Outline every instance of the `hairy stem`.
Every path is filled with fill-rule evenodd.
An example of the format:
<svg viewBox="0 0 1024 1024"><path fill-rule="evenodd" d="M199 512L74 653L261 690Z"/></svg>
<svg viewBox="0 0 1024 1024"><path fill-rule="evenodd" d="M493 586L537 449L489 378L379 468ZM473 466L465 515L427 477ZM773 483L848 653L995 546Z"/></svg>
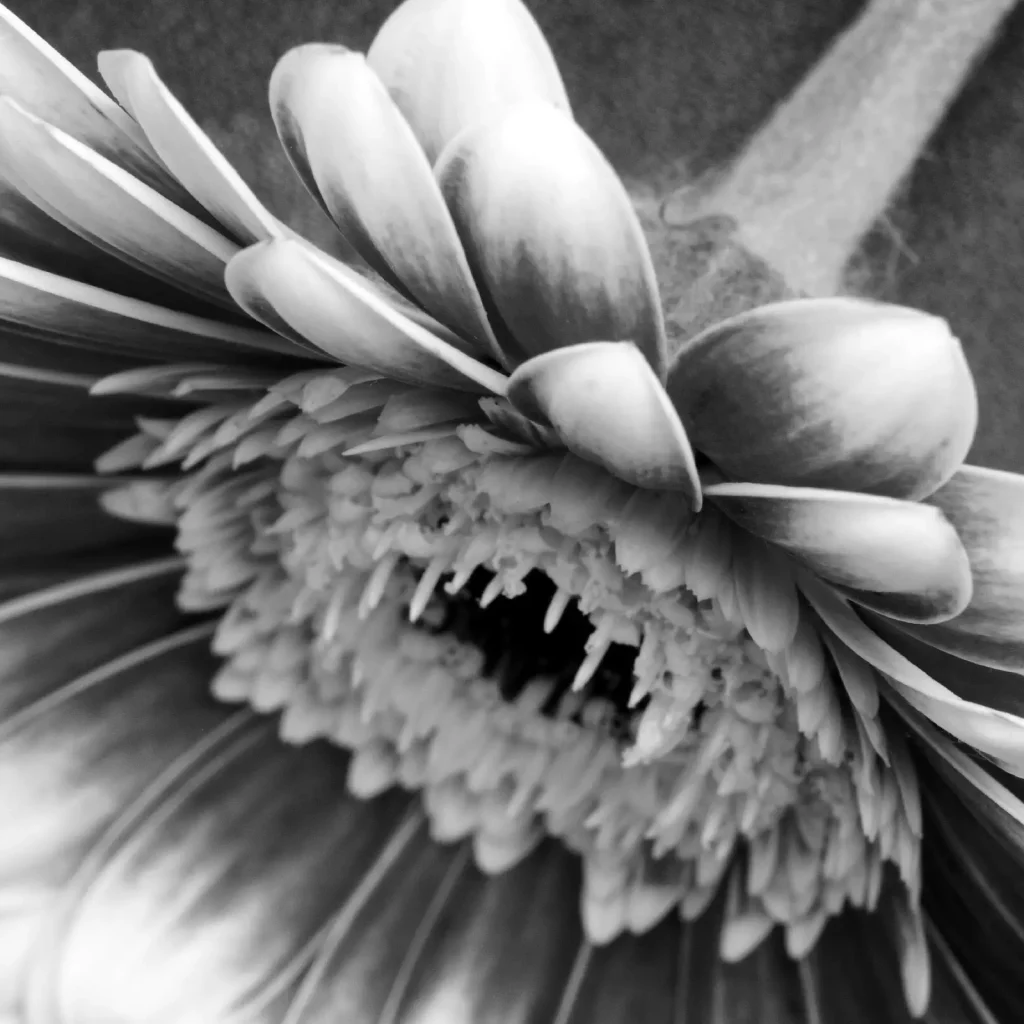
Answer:
<svg viewBox="0 0 1024 1024"><path fill-rule="evenodd" d="M845 266L866 233L885 210L961 86L979 53L986 47L1016 0L870 0L858 20L844 33L758 133L729 170L701 195L684 189L669 199L663 212L669 224L679 226L710 216L729 218L736 226L735 242L776 271L792 292L816 295L835 293L841 288Z"/></svg>

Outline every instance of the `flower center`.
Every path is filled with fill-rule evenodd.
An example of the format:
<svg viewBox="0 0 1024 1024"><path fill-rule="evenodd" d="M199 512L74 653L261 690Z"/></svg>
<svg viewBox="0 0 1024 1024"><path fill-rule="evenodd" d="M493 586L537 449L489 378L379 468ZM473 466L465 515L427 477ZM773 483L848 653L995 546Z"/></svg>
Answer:
<svg viewBox="0 0 1024 1024"><path fill-rule="evenodd" d="M919 829L900 767L880 729L851 714L830 653L810 630L799 634L784 658L761 650L744 627L744 615L771 619L736 589L760 554L710 509L693 518L674 494L636 491L570 454L519 450L472 425L431 440L371 451L376 417L361 416L332 425L331 445L314 452L317 423L299 416L275 424L257 445L230 437L216 417L188 442L194 452L219 430L225 450L167 490L190 566L181 594L186 607L228 606L214 645L226 660L213 685L216 696L282 712L282 737L294 742L323 737L353 751L348 786L367 798L396 783L422 792L434 836L442 842L471 836L477 863L488 872L509 868L549 834L580 853L584 861L583 917L593 940L650 928L672 909L696 917L727 880L729 924L723 934L723 954L741 956L780 922L796 956L810 948L828 917L848 903L873 907L889 860L910 887L918 886ZM759 602L771 605L776 562L759 565Z"/></svg>

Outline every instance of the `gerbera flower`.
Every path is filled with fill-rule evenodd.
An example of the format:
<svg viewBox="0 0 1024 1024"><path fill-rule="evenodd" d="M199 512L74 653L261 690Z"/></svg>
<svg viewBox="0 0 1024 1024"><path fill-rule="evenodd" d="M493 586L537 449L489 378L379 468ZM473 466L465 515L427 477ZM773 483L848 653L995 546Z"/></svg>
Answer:
<svg viewBox="0 0 1024 1024"><path fill-rule="evenodd" d="M1023 774L1021 477L964 465L978 419L974 384L959 344L942 320L914 310L849 298L783 298L669 340L646 237L620 180L573 119L555 61L519 0L406 0L386 22L365 57L339 46L304 46L284 55L269 84L274 120L297 173L340 231L337 252L321 251L268 213L169 93L145 56L121 51L99 57L109 99L7 12L0 14L0 154L6 226L0 284L3 407L18 431L5 448L4 650L0 947L8 952L0 1006L18 1021L484 1020L835 1019L904 1012L887 993L897 964L908 1013L925 1014L934 983L937 1020L988 1020L1015 1004L1001 961L976 957L970 935L978 907L1008 953L1020 947L1015 872L1024 813L1012 778ZM174 530L175 555L157 549L152 527Z"/></svg>

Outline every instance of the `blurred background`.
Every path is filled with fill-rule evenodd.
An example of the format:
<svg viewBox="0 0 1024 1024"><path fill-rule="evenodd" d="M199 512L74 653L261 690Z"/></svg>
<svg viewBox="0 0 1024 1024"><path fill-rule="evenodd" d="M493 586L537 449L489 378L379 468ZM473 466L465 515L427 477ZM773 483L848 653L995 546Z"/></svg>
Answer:
<svg viewBox="0 0 1024 1024"><path fill-rule="evenodd" d="M727 160L863 6L855 0L528 0L558 59L578 119L635 190L669 179L681 183ZM973 75L887 217L869 240L863 257L872 294L945 315L964 342L982 394L981 426L971 461L1024 472L1024 10L1020 7ZM93 78L97 50L127 47L147 52L170 87L275 212L315 233L324 231L276 142L266 102L266 85L276 59L290 46L309 41L336 41L364 50L395 0L6 0L9 7Z"/></svg>

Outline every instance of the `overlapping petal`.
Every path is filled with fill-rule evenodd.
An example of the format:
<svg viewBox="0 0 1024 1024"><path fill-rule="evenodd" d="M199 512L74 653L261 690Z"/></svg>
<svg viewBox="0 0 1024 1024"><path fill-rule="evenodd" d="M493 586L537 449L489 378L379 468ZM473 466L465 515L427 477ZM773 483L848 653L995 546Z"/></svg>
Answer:
<svg viewBox="0 0 1024 1024"><path fill-rule="evenodd" d="M366 57L406 118L432 163L447 143L464 129L496 118L508 107L526 100L542 100L568 112L569 104L553 55L535 21L520 0L414 0L400 4L380 28Z"/></svg>
<svg viewBox="0 0 1024 1024"><path fill-rule="evenodd" d="M65 132L148 183L179 204L195 205L187 193L161 163L140 128L130 116L27 26L4 7L0 7L0 93L20 103L32 113Z"/></svg>
<svg viewBox="0 0 1024 1024"><path fill-rule="evenodd" d="M496 120L462 132L440 156L435 171L488 308L494 310L501 345L512 364L556 348L592 341L633 340L659 376L665 364L664 326L656 281L644 234L623 185L598 149L567 114L544 102L518 105Z"/></svg>
<svg viewBox="0 0 1024 1024"><path fill-rule="evenodd" d="M174 354L174 358L185 359L215 356L229 362L266 355L301 355L294 346L269 332L183 313L91 286L5 259L0 259L0 323L16 330L27 330L63 341L136 353L146 359Z"/></svg>
<svg viewBox="0 0 1024 1024"><path fill-rule="evenodd" d="M694 444L733 479L854 491L912 499L926 497L952 476L970 448L977 421L977 396L960 344L942 320L913 310L856 299L796 300L765 306L714 325L682 349L672 362L667 389Z"/></svg>
<svg viewBox="0 0 1024 1024"><path fill-rule="evenodd" d="M855 601L893 617L918 622L944 621L961 612L971 596L972 580L967 556L956 530L940 512L931 506L876 496L818 489L747 483L719 483L705 487L705 494L727 515L746 530L788 552L822 578L842 588Z"/></svg>
<svg viewBox="0 0 1024 1024"><path fill-rule="evenodd" d="M223 284L224 267L238 246L137 179L62 132L33 117L12 101L0 98L0 159L7 175L16 182L22 193L70 230L122 260L187 291L197 293L208 300L234 308Z"/></svg>
<svg viewBox="0 0 1024 1024"><path fill-rule="evenodd" d="M66 278L14 260L0 261L3 398L55 413L56 435L4 438L4 462L55 462L66 474L0 477L0 495L88 493L93 482L72 472L110 432L123 436L135 400L90 435L60 443L80 422L60 405L102 375L153 361L192 359L161 392L195 399L260 393L283 359L312 350L395 381L355 377L332 414L384 409L375 433L414 441L477 414L479 394L506 395L538 430L639 488L680 490L680 496L634 492L634 501L700 506L701 488L689 439L739 483L713 483L706 493L751 535L735 543L731 601L762 650L782 652L797 626L797 589L780 548L830 584L800 573L803 624L820 621L856 709L874 718L878 703L859 703L837 652L850 650L889 679L896 694L956 736L1024 776L1024 718L953 685L879 634L838 593L985 664L1019 665L1017 488L1000 477L957 473L928 506L911 503L950 479L970 442L977 406L959 346L935 319L848 300L767 309L708 332L682 353L666 396L660 303L643 235L616 176L573 122L549 49L519 0L408 0L381 31L368 61L339 48L300 48L276 74L275 113L300 173L385 283L370 280L300 241L264 210L139 54L106 54L102 72L132 120L8 16L0 16L0 80L26 78L0 110L11 180L50 217L49 256L69 242L61 223L85 239ZM721 938L721 900L697 926L667 920L653 932L596 950L580 935L576 862L549 843L495 883L470 868L468 851L429 846L419 813L397 792L369 805L344 794L346 758L318 743L299 752L276 743L272 726L216 708L203 693L210 624L168 627L169 602L115 634L100 624L125 608L107 592L123 588L143 614L181 564L172 557L100 583L36 593L14 560L21 604L0 606L8 687L0 691L0 784L17 819L0 842L0 949L17 968L0 979L0 1016L14 1006L31 968L30 1019L276 1022L352 1019L445 1021L594 1021L744 1018L754 1011L778 1021L887 1015L903 1023L888 941L872 924L856 980L821 957L796 970L771 939L743 964L722 965L764 937L772 921L727 903ZM299 346L144 299L130 273L109 292L76 279L92 245L205 300L224 301L220 272L242 308ZM602 919L644 930L669 906L656 886L636 885L604 906L585 889L584 922L596 935ZM898 953L915 1013L927 995L925 940L918 917ZM941 1011L948 1024L985 1020L954 958ZM75 559L95 556L89 516L53 547ZM10 534L40 547L17 500L0 503ZM789 954L802 955L821 928L790 927ZM841 957L849 921L826 933L826 949ZM329 428L300 457L342 442ZM30 234L36 221L20 208L10 219ZM519 367L510 380L482 359ZM182 437L217 408L186 418ZM257 355L259 368L220 366ZM152 536L116 530L118 544Z"/></svg>
<svg viewBox="0 0 1024 1024"><path fill-rule="evenodd" d="M239 242L253 242L288 234L287 229L266 209L162 82L148 58L131 50L101 52L98 66L109 88L142 129L145 139L191 196Z"/></svg>
<svg viewBox="0 0 1024 1024"><path fill-rule="evenodd" d="M679 490L693 510L700 510L701 492L694 456L679 419L647 360L633 343L593 342L559 349L532 358L518 368L509 380L508 397L518 410L536 422L551 426L571 451L601 465L621 479L645 488Z"/></svg>
<svg viewBox="0 0 1024 1024"><path fill-rule="evenodd" d="M257 319L276 329L279 324L303 337L341 362L379 371L395 379L411 383L487 393L504 393L505 376L435 336L401 313L368 282L347 267L295 240L280 240L260 244L242 252L232 260L227 269L227 286L239 305Z"/></svg>
<svg viewBox="0 0 1024 1024"><path fill-rule="evenodd" d="M934 679L869 628L843 600L818 581L804 578L800 586L811 605L827 627L854 652L886 676L890 684L907 702L942 729L988 756L1006 770L1019 777L1024 777L1024 717L1001 711L964 699Z"/></svg>
<svg viewBox="0 0 1024 1024"><path fill-rule="evenodd" d="M500 360L501 355L452 221L425 156L407 123L362 55L339 46L307 45L290 51L278 64L271 79L270 95L273 114L285 147L304 181L334 219L343 235L369 265L397 289L413 297L433 316L475 343L476 352Z"/></svg>
<svg viewBox="0 0 1024 1024"><path fill-rule="evenodd" d="M954 619L939 626L913 629L913 634L924 641L974 663L1024 673L1024 476L973 466L962 466L945 485L929 499L952 521L969 555L974 582L973 597L966 609Z"/></svg>

